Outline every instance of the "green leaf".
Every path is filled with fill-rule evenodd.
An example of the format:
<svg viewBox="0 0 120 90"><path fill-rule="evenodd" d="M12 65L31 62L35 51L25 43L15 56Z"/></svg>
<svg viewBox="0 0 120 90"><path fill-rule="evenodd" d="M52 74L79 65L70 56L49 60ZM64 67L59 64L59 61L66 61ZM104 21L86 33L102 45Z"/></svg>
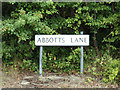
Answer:
<svg viewBox="0 0 120 90"><path fill-rule="evenodd" d="M52 14L51 11L46 10L47 15L48 14Z"/></svg>

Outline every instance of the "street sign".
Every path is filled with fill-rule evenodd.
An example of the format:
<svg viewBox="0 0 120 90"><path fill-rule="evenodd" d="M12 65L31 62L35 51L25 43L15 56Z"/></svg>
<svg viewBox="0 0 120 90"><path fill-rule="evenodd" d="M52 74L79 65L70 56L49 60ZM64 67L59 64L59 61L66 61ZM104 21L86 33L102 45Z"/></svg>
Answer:
<svg viewBox="0 0 120 90"><path fill-rule="evenodd" d="M35 35L35 45L38 46L89 46L89 35Z"/></svg>
<svg viewBox="0 0 120 90"><path fill-rule="evenodd" d="M80 69L82 74L83 72L83 46L89 46L89 35L83 35L83 31L81 31L81 35L35 35L35 44L36 46L40 46L40 50L39 65L39 69L41 77L42 75L42 61L43 51L43 47L41 46L81 46L81 54Z"/></svg>

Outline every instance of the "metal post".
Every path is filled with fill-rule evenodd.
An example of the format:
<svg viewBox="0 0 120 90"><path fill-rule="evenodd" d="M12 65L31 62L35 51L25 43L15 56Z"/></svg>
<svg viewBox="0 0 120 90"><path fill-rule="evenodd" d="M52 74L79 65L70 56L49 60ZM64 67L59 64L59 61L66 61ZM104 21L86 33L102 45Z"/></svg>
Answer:
<svg viewBox="0 0 120 90"><path fill-rule="evenodd" d="M80 71L82 75L83 73L83 46L81 46L81 58L80 67ZM83 34L83 31L81 31L80 34Z"/></svg>
<svg viewBox="0 0 120 90"><path fill-rule="evenodd" d="M43 48L44 47L40 46L40 50L39 63L39 70L41 77L42 75L42 58L43 52Z"/></svg>

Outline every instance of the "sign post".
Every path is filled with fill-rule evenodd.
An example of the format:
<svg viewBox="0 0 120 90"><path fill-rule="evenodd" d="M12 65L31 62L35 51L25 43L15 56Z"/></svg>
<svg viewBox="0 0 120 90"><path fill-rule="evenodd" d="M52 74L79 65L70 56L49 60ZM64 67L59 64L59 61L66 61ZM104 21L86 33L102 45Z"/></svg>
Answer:
<svg viewBox="0 0 120 90"><path fill-rule="evenodd" d="M83 72L83 46L81 46L81 56L80 69L82 75ZM82 36L83 32L83 31L80 32Z"/></svg>
<svg viewBox="0 0 120 90"><path fill-rule="evenodd" d="M40 46L40 50L39 63L39 70L41 77L42 75L42 58L43 52L43 48L44 47Z"/></svg>
<svg viewBox="0 0 120 90"><path fill-rule="evenodd" d="M42 75L42 60L43 50L43 46L81 46L81 55L80 68L80 72L83 73L83 46L89 46L89 35L83 35L83 32L81 32L81 35L35 35L35 44L36 46L40 46L40 50L39 65L39 70L41 77Z"/></svg>

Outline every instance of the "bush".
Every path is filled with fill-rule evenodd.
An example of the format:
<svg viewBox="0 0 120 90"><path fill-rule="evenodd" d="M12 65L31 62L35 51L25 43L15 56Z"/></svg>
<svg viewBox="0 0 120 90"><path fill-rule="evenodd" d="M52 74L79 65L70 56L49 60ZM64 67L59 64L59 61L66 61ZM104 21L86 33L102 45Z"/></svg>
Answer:
<svg viewBox="0 0 120 90"><path fill-rule="evenodd" d="M90 44L89 48L85 46L84 55L84 68L89 67L88 71L92 71L94 75L99 76L103 76L104 78L103 80L107 82L108 81L112 82L118 78L119 72L119 66L118 68L119 60L120 56L119 55L120 52L118 51L120 46L119 44L120 36L119 38L120 32L119 33L120 26L119 28L120 16L119 11L120 7L120 3L112 3L114 2L106 3L99 2L99 3L76 2L72 3L68 2L64 3L52 2L24 3L26 2L17 2L15 3L3 3L3 9L5 9L3 13L2 30L2 46L3 54L0 53L0 55L3 55L3 59L2 59L4 63L7 63L7 65L18 65L18 67L25 70L29 70L38 71L39 55L39 47L36 47L35 44L34 40L35 34L47 34L51 35L56 34L73 34L78 35L80 31L84 31L84 34L89 34L90 36ZM79 72L80 70L80 48L76 47L61 47L57 46L59 47L44 47L43 50L44 50L43 55L43 69L48 71L51 72L58 72L59 69L60 71L61 72L66 72L70 73L74 70ZM107 43L108 47L104 46ZM12 8L7 8L10 6ZM33 68L30 66L33 65ZM104 50L108 49L108 51ZM20 62L21 64L17 63ZM99 70L99 72L96 71ZM0 46L1 48L1 43ZM21 66L23 65L24 67Z"/></svg>
<svg viewBox="0 0 120 90"><path fill-rule="evenodd" d="M120 76L120 68L119 70L120 67L119 62L120 64L120 59L119 58L117 59L111 57L113 56L110 56L107 52L106 50L103 55L102 53L102 55L99 59L97 56L92 59L88 59L94 61L90 64L89 64L87 73L88 72L89 72L93 74L94 76L99 77L105 82L108 82L115 83L119 81L118 79Z"/></svg>

